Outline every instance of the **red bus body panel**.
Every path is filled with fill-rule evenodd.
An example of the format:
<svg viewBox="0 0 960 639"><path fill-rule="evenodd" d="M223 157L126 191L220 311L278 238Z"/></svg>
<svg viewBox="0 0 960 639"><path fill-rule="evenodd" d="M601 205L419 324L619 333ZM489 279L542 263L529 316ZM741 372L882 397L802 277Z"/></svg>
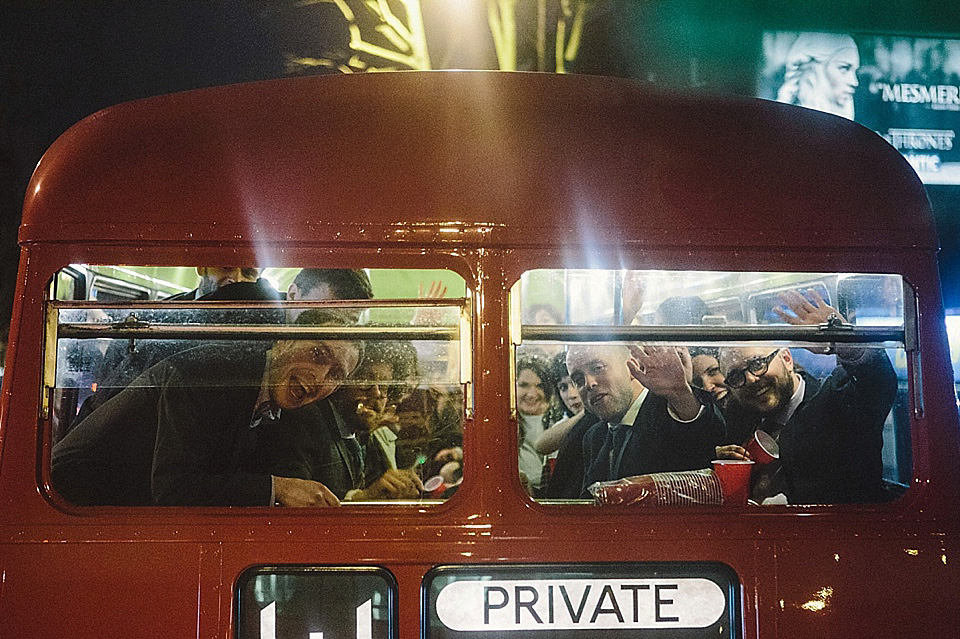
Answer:
<svg viewBox="0 0 960 639"><path fill-rule="evenodd" d="M873 133L839 118L774 103L658 94L615 79L475 72L441 72L293 79L188 92L112 107L72 127L44 156L29 188L20 236L23 249L0 417L0 635L23 637L233 637L235 580L252 565L383 565L397 578L400 638L420 637L422 577L434 565L655 561L718 561L730 566L742 582L744 637L960 637L960 442L936 267L936 235L922 185L899 154ZM67 505L51 492L40 409L46 285L57 270L70 263L155 265L246 264L449 268L462 274L473 297L475 415L465 426L465 474L462 489L445 504L428 506L374 506L315 512L268 509L82 509ZM917 291L924 412L912 422L913 485L892 504L820 506L723 511L707 508L640 510L538 504L527 497L517 480L516 423L510 420L507 291L530 268L607 268L900 273Z"/></svg>

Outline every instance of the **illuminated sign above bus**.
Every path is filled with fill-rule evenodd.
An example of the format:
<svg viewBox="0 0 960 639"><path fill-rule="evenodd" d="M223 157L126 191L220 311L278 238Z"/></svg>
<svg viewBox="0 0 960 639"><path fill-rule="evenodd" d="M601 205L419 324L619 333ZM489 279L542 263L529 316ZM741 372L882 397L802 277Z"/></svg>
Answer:
<svg viewBox="0 0 960 639"><path fill-rule="evenodd" d="M960 146L956 136L960 128L960 40L948 40L859 34L767 32L764 36L757 88L758 97L809 107L851 119L877 132L901 152L926 184L960 184Z"/></svg>
<svg viewBox="0 0 960 639"><path fill-rule="evenodd" d="M500 567L440 567L427 575L425 589L430 639L474 636L525 637L533 630L542 638L580 637L584 630L592 631L591 636L616 637L634 636L639 628L652 637L738 637L739 584L728 568L715 564L677 564L555 565Z"/></svg>

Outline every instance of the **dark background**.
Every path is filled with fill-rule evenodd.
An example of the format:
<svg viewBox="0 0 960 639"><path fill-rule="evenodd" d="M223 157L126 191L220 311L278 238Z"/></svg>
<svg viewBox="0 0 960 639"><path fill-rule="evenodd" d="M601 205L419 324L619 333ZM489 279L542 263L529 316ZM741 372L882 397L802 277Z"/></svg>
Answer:
<svg viewBox="0 0 960 639"><path fill-rule="evenodd" d="M102 108L133 99L201 87L302 74L288 64L288 55L339 58L347 56L347 24L334 5L286 0L183 1L179 0L67 0L26 2L18 0L0 5L0 264L0 333L5 334L10 318L18 256L16 234L27 180L43 152L67 127ZM754 95L761 33L766 30L818 30L928 37L960 38L960 2L845 0L820 1L720 0L597 0L586 24L580 54L570 71L622 76L669 87L720 93ZM425 0L421 1L434 68L496 68L496 63L483 0ZM960 314L960 186L928 186L940 234L945 306ZM534 69L532 27L537 0L518 0L520 68ZM337 72L316 67L311 73Z"/></svg>

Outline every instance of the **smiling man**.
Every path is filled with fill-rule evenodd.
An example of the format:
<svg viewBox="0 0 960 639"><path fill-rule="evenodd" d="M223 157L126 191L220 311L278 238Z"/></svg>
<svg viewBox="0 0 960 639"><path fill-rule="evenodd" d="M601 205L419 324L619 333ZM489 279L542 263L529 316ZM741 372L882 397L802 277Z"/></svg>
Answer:
<svg viewBox="0 0 960 639"><path fill-rule="evenodd" d="M716 449L719 457L745 460L750 457L742 445L760 428L778 440L780 459L764 469L752 492L756 501L782 493L790 503L821 504L882 501L890 497L883 488L882 471L883 426L896 396L897 386L896 373L883 350L847 345L836 348L839 366L824 380L819 380L797 367L789 349L764 346L725 348L720 351L720 363L731 398L725 409L729 443ZM795 325L821 324L839 313L811 289L808 299L797 292L783 294L784 308L776 310L782 320Z"/></svg>
<svg viewBox="0 0 960 639"><path fill-rule="evenodd" d="M178 353L151 367L130 385L93 412L52 449L52 477L55 488L70 502L80 505L324 506L338 504L338 498L319 482L244 471L261 430L270 428L283 411L299 408L329 396L357 366L360 355L359 344L350 341L282 340L272 347L254 343L201 346ZM323 311L313 310L301 314L297 324L343 325L344 319Z"/></svg>

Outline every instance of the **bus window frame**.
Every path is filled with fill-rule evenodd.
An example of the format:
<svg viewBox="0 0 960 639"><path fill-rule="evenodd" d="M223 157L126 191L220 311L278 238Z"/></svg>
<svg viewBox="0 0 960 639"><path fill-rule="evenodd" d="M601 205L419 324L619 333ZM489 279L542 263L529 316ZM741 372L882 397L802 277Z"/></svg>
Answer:
<svg viewBox="0 0 960 639"><path fill-rule="evenodd" d="M363 310L373 308L445 308L458 310L458 318L448 326L354 326L240 325L215 323L189 326L132 321L128 318L120 322L102 323L60 323L60 310L171 310L171 302L154 300L106 303L86 300L58 300L53 298L55 275L47 289L48 298L44 300L45 323L41 379L40 488L54 501L71 509L95 509L99 506L79 506L64 499L53 489L50 477L50 458L53 444L52 399L56 388L59 339L94 339L106 337L114 339L225 339L247 341L334 339L356 339L454 341L458 342L459 364L458 383L463 400L463 425L475 418L473 291L465 279L465 297L349 300L207 301L176 301L175 310L201 310L318 309ZM431 499L415 500L369 501L357 502L358 506L384 505L409 508L431 503ZM157 506L131 507L166 510Z"/></svg>
<svg viewBox="0 0 960 639"><path fill-rule="evenodd" d="M901 278L903 301L903 328L858 326L839 320L825 324L797 326L788 324L698 325L638 325L596 324L538 325L523 323L523 275L530 270L520 272L510 287L508 295L510 351L509 374L510 419L517 425L519 418L516 387L517 349L526 344L619 343L644 341L682 346L701 345L705 343L730 344L778 343L788 347L827 346L832 354L838 344L865 344L873 348L902 348L907 359L905 378L912 417L908 425L911 450L917 450L916 422L923 418L923 388L920 346L919 303L916 289L902 273L859 272L855 275L895 275ZM550 508L559 506L594 505L590 499L551 499L535 498L528 495L528 499L539 506ZM909 473L911 477L906 491L917 481L918 463L913 458ZM623 271L598 266L592 269L538 267L545 270L570 270ZM804 275L835 276L839 273L803 272ZM619 316L619 299L615 291L615 316ZM673 268L677 272L696 272L696 269ZM787 274L793 272L779 271L763 271L767 273ZM883 506L888 504L856 504L860 506ZM833 507L837 504L819 504L818 507ZM892 501L902 502L906 493ZM871 334L893 339L870 338ZM615 277L614 287L618 289L619 277ZM786 508L797 509L798 505L787 504ZM777 290L797 290L788 286ZM514 437L520 437L515 428Z"/></svg>

